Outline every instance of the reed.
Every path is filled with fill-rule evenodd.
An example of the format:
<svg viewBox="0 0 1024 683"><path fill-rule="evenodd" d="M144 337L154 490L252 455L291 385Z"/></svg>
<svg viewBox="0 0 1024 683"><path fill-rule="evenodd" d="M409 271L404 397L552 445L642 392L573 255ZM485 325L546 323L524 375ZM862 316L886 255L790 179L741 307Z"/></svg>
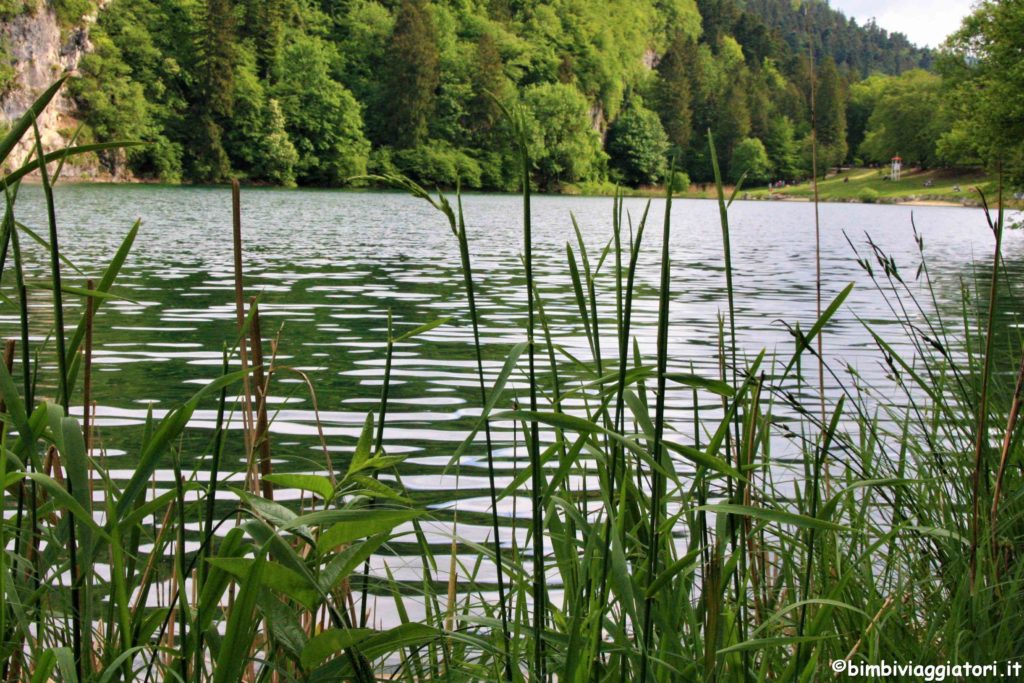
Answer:
<svg viewBox="0 0 1024 683"><path fill-rule="evenodd" d="M6 269L2 305L17 316L21 340L7 344L0 374L3 520L0 524L0 646L4 682L227 681L700 681L800 681L832 678L830 661L938 664L1013 660L1024 642L1019 607L1024 597L1024 507L1021 502L1019 334L998 326L997 285L1007 274L998 249L979 295L967 286L959 313L946 316L925 266L914 279L875 243L855 258L905 334L886 339L864 323L891 378L871 384L820 352L819 342L853 286L789 324L795 346L773 352L740 346L742 290L732 262L728 199L718 184L725 292L707 358L679 359L673 349L672 307L687 297L686 274L672 271L672 196L664 202L654 345L632 319L645 292L636 283L650 204L635 223L620 197L612 201L611 235L600 251L588 251L581 228L566 217L577 239L566 246L565 269L574 300L559 302L537 283L527 154L522 161L526 340L506 349L482 343L477 296L488 280L474 277L464 207L397 177L390 180L443 212L456 238L472 333L480 409L450 466L472 449L487 453L489 538L479 543L458 536L433 544L422 527L434 514L401 480L409 469L387 440L394 348L449 321L430 320L403 333L389 313L382 397L336 470L324 443L327 475L271 471L265 445L275 426L268 398L284 390L277 353L263 359L258 301L245 306L239 187L233 188L237 331L224 342L220 376L159 419L151 413L130 455L136 467L123 482L108 469L101 438L91 439L92 349L103 330L101 311L140 228L133 226L105 269L80 275L96 286L78 287L60 241L44 160L65 158L38 145L31 167L42 171L50 231L40 244L50 271L54 320L29 319L23 227L15 218L18 176L7 175L0 267ZM531 507L526 549L498 507L528 487ZM509 436L528 462L501 485L495 471L495 444ZM1005 425L994 484L977 447L986 423ZM416 581L395 578L390 555L413 548L423 569ZM216 422L205 433L188 426L197 410L216 409ZM74 312L66 295L86 298L78 327L64 326ZM486 377L484 360L492 353L505 357L497 376ZM1012 335L1012 358L1001 357L996 332ZM802 375L804 366L818 368L818 392ZM494 564L498 598L483 570L486 561ZM69 415L70 401L84 403L82 422ZM384 609L398 624L390 629L377 624ZM528 380L524 403L511 383ZM438 576L438 560L447 561L448 580ZM245 485L230 486L230 474L245 476ZM302 492L298 503L275 489ZM31 337L29 325L53 329Z"/></svg>

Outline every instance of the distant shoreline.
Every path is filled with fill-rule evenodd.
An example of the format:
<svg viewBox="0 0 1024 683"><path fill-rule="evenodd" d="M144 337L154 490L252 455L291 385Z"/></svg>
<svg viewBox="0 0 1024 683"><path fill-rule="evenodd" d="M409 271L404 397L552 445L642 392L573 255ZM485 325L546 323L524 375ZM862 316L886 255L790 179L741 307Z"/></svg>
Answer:
<svg viewBox="0 0 1024 683"><path fill-rule="evenodd" d="M867 169L853 169L819 181L819 203L844 203L973 208L980 208L982 204L974 188L980 187L985 191L991 205L995 204L995 181L985 176L969 175L963 180L962 196L951 195L939 188L933 193L927 188L917 188L917 193L897 194L904 182L893 183L893 193L883 194L869 186L875 183L862 181ZM617 187L610 183L567 184L556 191L533 191L538 196L612 197L618 190L623 196L635 198L662 198L666 195L664 186ZM813 202L810 182L772 190L764 187L741 189L736 199L742 201ZM226 188L228 184L168 183L157 180L137 178L85 177L70 177L64 176L60 183L78 185L157 186L188 188ZM257 183L243 186L249 189L283 189L299 191L387 191L392 188L382 186L357 186L331 187L306 185L295 187L287 187ZM716 200L717 196L713 183L707 183L704 190L693 183L688 191L676 193L674 198ZM518 194L509 190L463 190L464 194ZM1024 200L1004 199L1005 206L1014 209L1024 208ZM908 174L912 182L941 172L933 171ZM28 176L21 182L35 186L40 182L37 176ZM840 179L858 174L861 179L844 182ZM725 196L732 196L734 186L725 186ZM444 193L455 193L455 188L440 188ZM836 192L834 186L838 186L843 192Z"/></svg>

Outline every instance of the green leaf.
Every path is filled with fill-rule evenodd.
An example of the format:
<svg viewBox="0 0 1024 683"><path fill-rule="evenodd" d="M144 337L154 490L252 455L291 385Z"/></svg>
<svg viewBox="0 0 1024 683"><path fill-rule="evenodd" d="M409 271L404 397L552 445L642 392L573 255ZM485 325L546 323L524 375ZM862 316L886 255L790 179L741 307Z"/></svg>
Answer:
<svg viewBox="0 0 1024 683"><path fill-rule="evenodd" d="M391 532L393 528L403 523L422 516L423 510L361 509L359 510L334 510L308 514L295 520L293 524L306 520L304 524L311 525L318 524L322 526L332 524L319 538L317 548L322 553L344 544L384 532Z"/></svg>
<svg viewBox="0 0 1024 683"><path fill-rule="evenodd" d="M256 554L256 558L247 569L245 577L239 581L240 589L231 610L225 633L215 665L213 683L236 683L242 679L242 673L249 660L248 655L258 620L254 618L256 602L262 585L262 574L266 564L265 549L259 549Z"/></svg>
<svg viewBox="0 0 1024 683"><path fill-rule="evenodd" d="M361 432L352 457L348 471L347 476L359 471L364 468L364 463L371 458L372 454L374 419L373 413L368 413L365 419L363 428Z"/></svg>
<svg viewBox="0 0 1024 683"><path fill-rule="evenodd" d="M433 641L441 635L441 631L421 623L410 622L377 634L363 642L360 647L360 653L371 660L381 657L404 648L416 648Z"/></svg>
<svg viewBox="0 0 1024 683"><path fill-rule="evenodd" d="M263 476L263 479L283 488L297 489L314 493L322 499L328 501L332 499L334 494L334 488L327 477L305 474L269 474Z"/></svg>
<svg viewBox="0 0 1024 683"><path fill-rule="evenodd" d="M309 610L313 610L319 601L320 595L315 586L311 586L307 580L296 572L278 563L266 560L260 576L263 586L291 598ZM256 560L249 558L229 558L219 557L206 559L209 564L231 574L240 580L248 577L253 564Z"/></svg>
<svg viewBox="0 0 1024 683"><path fill-rule="evenodd" d="M230 578L229 573L212 565L203 582L198 603L203 608L197 610L198 628L203 631L207 630L212 624L216 615L220 611L215 607L220 604L224 593L227 589ZM236 527L230 530L220 544L219 553L221 557L230 558L242 554L246 546L244 534L241 528Z"/></svg>
<svg viewBox="0 0 1024 683"><path fill-rule="evenodd" d="M736 393L733 387L727 383L719 380L709 379L690 373L666 373L665 377L669 380L677 383L692 387L705 389L720 396L733 397Z"/></svg>
<svg viewBox="0 0 1024 683"><path fill-rule="evenodd" d="M324 567L319 576L320 589L325 593L330 593L340 581L347 577L360 565L364 562L386 542L392 537L389 530L370 537L364 541L350 546L333 557L329 563Z"/></svg>
<svg viewBox="0 0 1024 683"><path fill-rule="evenodd" d="M722 459L709 454L701 450L692 447L664 440L661 442L665 447L698 465L709 469L724 475L740 480L745 480L742 474Z"/></svg>
<svg viewBox="0 0 1024 683"><path fill-rule="evenodd" d="M126 235L114 256L96 285L95 292L108 292L113 285L121 269L128 256L136 238L142 222L137 220ZM77 374L83 358L78 351L85 338L86 316L83 314L68 344L67 356L71 360L68 372L68 383L69 389L74 389L76 382ZM94 306L94 313L100 309L103 299L96 299Z"/></svg>
<svg viewBox="0 0 1024 683"><path fill-rule="evenodd" d="M467 437L456 451L452 458L452 462L459 458L473 442L478 432L484 425L500 398L519 357L528 346L524 341L512 347L507 354L505 362L494 384L489 393L487 402L476 424Z"/></svg>
<svg viewBox="0 0 1024 683"><path fill-rule="evenodd" d="M770 648L781 647L789 648L793 645L800 643L819 641L831 636L787 636L785 637L773 637L761 639L752 639L723 648L716 651L720 655L735 652L754 650L765 651Z"/></svg>
<svg viewBox="0 0 1024 683"><path fill-rule="evenodd" d="M412 502L409 498L403 496L386 484L380 481L364 475L357 475L351 478L351 481L359 485L363 489L357 493L361 493L369 497L382 498L408 504Z"/></svg>
<svg viewBox="0 0 1024 683"><path fill-rule="evenodd" d="M0 393L6 405L8 413L12 418L20 436L19 441L22 445L22 449L29 449L35 441L35 435L30 426L24 402L19 394L12 378L4 363L0 363Z"/></svg>
<svg viewBox="0 0 1024 683"><path fill-rule="evenodd" d="M443 318L427 323L405 333L394 339L394 343L398 343L427 332L440 326L450 321L452 318Z"/></svg>
<svg viewBox="0 0 1024 683"><path fill-rule="evenodd" d="M792 526L814 529L821 531L849 531L849 528L834 523L804 515L766 508L723 503L700 506L696 509L725 514L732 514Z"/></svg>
<svg viewBox="0 0 1024 683"><path fill-rule="evenodd" d="M782 375L787 376L804 350L810 348L810 344L834 315L853 289L855 283L849 283L833 300L822 313L806 335L798 338L796 351Z"/></svg>
<svg viewBox="0 0 1024 683"><path fill-rule="evenodd" d="M329 657L359 644L378 632L371 629L361 628L342 629L333 628L324 631L310 639L303 650L300 659L303 669L310 670L317 666Z"/></svg>
<svg viewBox="0 0 1024 683"><path fill-rule="evenodd" d="M651 582L646 591L646 597L653 597L669 582L677 575L693 566L703 550L703 547L696 547L681 558L675 561L660 574L655 580Z"/></svg>
<svg viewBox="0 0 1024 683"><path fill-rule="evenodd" d="M56 655L50 650L43 650L36 660L34 667L34 672L31 679L31 683L48 683L51 679L50 677L57 663Z"/></svg>
<svg viewBox="0 0 1024 683"><path fill-rule="evenodd" d="M91 514L73 497L68 493L66 489L50 477L40 472L32 472L30 473L18 473L19 476L30 479L45 489L54 499L57 504L67 510L81 522L85 524L92 532L97 534L107 542L111 542L111 538L107 532L96 524Z"/></svg>

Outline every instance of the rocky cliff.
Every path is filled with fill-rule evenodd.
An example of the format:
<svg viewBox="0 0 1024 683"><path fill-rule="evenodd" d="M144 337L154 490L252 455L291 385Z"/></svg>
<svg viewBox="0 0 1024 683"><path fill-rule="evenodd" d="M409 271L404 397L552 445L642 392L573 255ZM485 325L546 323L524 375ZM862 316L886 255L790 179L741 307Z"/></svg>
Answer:
<svg viewBox="0 0 1024 683"><path fill-rule="evenodd" d="M24 114L39 94L63 74L75 71L82 56L91 49L88 37L88 28L96 17L83 17L76 28L62 28L55 12L48 3L40 3L40 7L33 11L29 11L0 24L0 40L6 48L14 74L13 86L0 97L0 121L9 122ZM38 122L44 147L48 151L64 146L76 127L74 103L64 93L60 93L40 116ZM7 166L17 166L30 154L34 144L33 136L26 136L8 158ZM89 175L91 170L88 165L65 169L69 175Z"/></svg>

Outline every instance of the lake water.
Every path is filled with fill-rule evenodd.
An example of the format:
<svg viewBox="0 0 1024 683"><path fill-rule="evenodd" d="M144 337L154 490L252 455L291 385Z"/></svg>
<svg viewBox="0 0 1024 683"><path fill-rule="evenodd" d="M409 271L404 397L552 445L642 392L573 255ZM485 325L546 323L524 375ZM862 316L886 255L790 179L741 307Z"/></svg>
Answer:
<svg viewBox="0 0 1024 683"><path fill-rule="evenodd" d="M460 536L484 541L488 506L481 444L457 475L444 467L480 413L471 338L456 242L443 217L422 201L395 193L246 189L242 199L247 295L260 295L264 338L279 337L278 363L304 371L315 384L323 429L335 466L343 467L367 412L376 408L383 378L386 323L389 310L399 331L446 316L451 322L396 348L385 443L387 451L409 456L399 472L418 500L436 507L439 522L430 539L444 545L452 507L460 507ZM222 346L235 335L230 192L222 188L67 185L56 189L62 251L84 272L97 276L137 217L143 227L115 291L135 302L107 300L96 318L94 383L99 439L108 465L119 478L129 475L148 408L159 417L220 373ZM909 281L920 263L911 220L923 237L940 307L956 308L962 281L973 287L991 265L992 236L979 209L831 204L820 207L822 263L826 303L850 281L857 285L824 339L828 355L872 381L885 375L880 357L858 317L896 336L887 305L856 262L847 237L864 253L867 235L894 258ZM815 318L814 208L809 203L735 202L730 211L740 348L749 356L763 349L790 353L794 342L782 322L810 327ZM672 219L672 298L670 352L673 368L717 375L717 316L727 307L717 204L708 200L676 201ZM491 382L509 346L526 338L520 198L514 196L468 195L464 201ZM569 214L576 215L593 259L611 235L611 199L536 196L533 214L536 277L555 338L574 356L589 358L566 264L566 242L575 239ZM325 466L310 395L298 378L282 376L272 389L272 447L276 471L322 471ZM654 347L663 200L654 200L638 268L633 331L645 351ZM28 186L18 200L18 218L41 234L47 232L41 188ZM212 402L198 412L184 447L194 466L207 443L215 414ZM495 430L503 485L526 455L512 445L512 424ZM1009 231L1003 249L1012 274L1024 263L1024 235ZM40 342L50 323L45 292L38 292L33 311ZM598 278L609 320L615 312L609 261ZM48 265L41 249L29 253L30 278L44 279ZM513 498L502 504L503 515L529 516L529 507ZM686 392L668 413L682 427L687 420ZM8 308L0 320L1 334L16 337L16 318ZM624 204L635 226L646 201L628 198ZM614 340L607 338L606 356L615 356ZM523 397L527 385L518 378L514 390ZM240 469L241 451L230 454Z"/></svg>

